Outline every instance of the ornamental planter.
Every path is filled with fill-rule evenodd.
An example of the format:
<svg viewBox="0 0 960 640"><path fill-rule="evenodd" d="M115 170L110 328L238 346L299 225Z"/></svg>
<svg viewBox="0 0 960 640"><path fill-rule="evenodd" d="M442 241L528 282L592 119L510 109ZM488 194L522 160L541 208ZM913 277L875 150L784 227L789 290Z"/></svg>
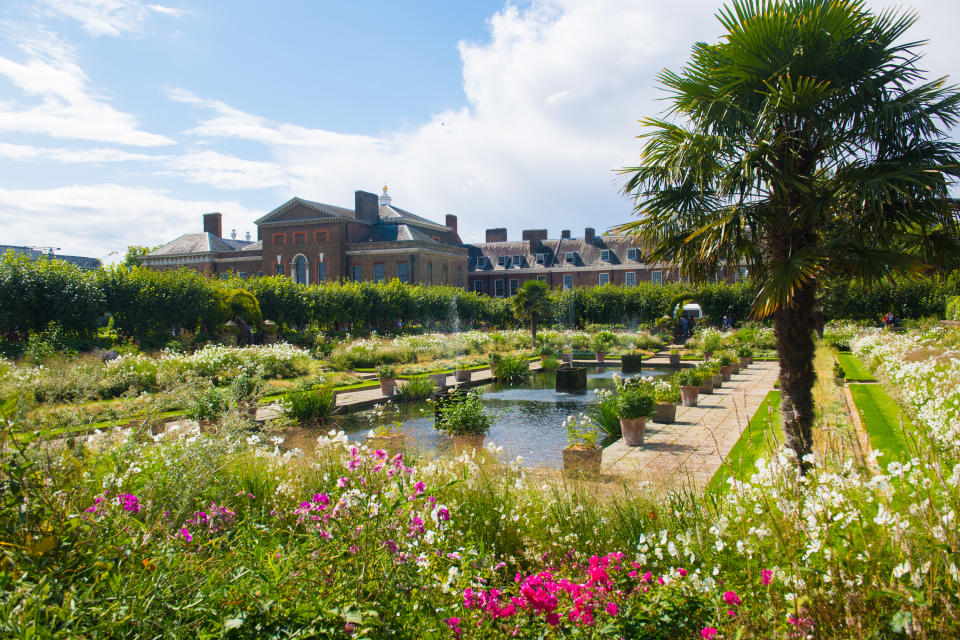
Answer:
<svg viewBox="0 0 960 640"><path fill-rule="evenodd" d="M563 459L563 472L566 477L573 478L585 478L594 479L599 477L602 458L602 448L598 447L588 448L572 448L568 447L563 449L562 455Z"/></svg>
<svg viewBox="0 0 960 640"><path fill-rule="evenodd" d="M698 393L701 394L708 394L708 395L713 393L713 382L712 378L705 378L704 380L698 388Z"/></svg>
<svg viewBox="0 0 960 640"><path fill-rule="evenodd" d="M471 381L472 371L468 369L461 369L459 370L455 370L454 375L455 375L455 379L458 383L463 382L468 382Z"/></svg>
<svg viewBox="0 0 960 640"><path fill-rule="evenodd" d="M642 416L638 418L620 418L621 429L624 442L629 446L642 446L644 443L647 416Z"/></svg>
<svg viewBox="0 0 960 640"><path fill-rule="evenodd" d="M750 359L747 357L741 357L739 361L739 366L741 370L747 369L750 364Z"/></svg>
<svg viewBox="0 0 960 640"><path fill-rule="evenodd" d="M474 450L478 451L483 449L483 445L486 435L484 434L463 434L452 436L454 448L457 454L468 452Z"/></svg>
<svg viewBox="0 0 960 640"><path fill-rule="evenodd" d="M386 396L390 396L394 395L396 386L396 378L381 378L379 382L380 384L381 393Z"/></svg>
<svg viewBox="0 0 960 640"><path fill-rule="evenodd" d="M699 387L695 386L680 386L682 405L688 407L692 407L697 406L697 403L699 391Z"/></svg>
<svg viewBox="0 0 960 640"><path fill-rule="evenodd" d="M733 372L733 368L732 365L723 365L720 369L720 374L722 378L722 381L729 381Z"/></svg>
<svg viewBox="0 0 960 640"><path fill-rule="evenodd" d="M717 373L712 376L712 384L714 389L721 388L724 378L722 373Z"/></svg>
<svg viewBox="0 0 960 640"><path fill-rule="evenodd" d="M379 434L367 437L366 443L370 448L375 450L380 449L392 454L400 452L403 448L405 437L404 433L388 433L384 434Z"/></svg>
<svg viewBox="0 0 960 640"><path fill-rule="evenodd" d="M680 367L680 354L669 354L669 362L670 366L675 367Z"/></svg>
<svg viewBox="0 0 960 640"><path fill-rule="evenodd" d="M585 367L570 367L570 368L557 369L555 381L555 391L562 393L584 393L587 389L587 371Z"/></svg>
<svg viewBox="0 0 960 640"><path fill-rule="evenodd" d="M439 373L437 374L429 374L429 378L434 382L438 389L438 390L443 391L446 389L446 384L447 374L443 373Z"/></svg>
<svg viewBox="0 0 960 640"><path fill-rule="evenodd" d="M603 365L605 362L605 352L595 352L596 356L596 360L598 365Z"/></svg>
<svg viewBox="0 0 960 640"><path fill-rule="evenodd" d="M655 412L652 418L653 423L668 424L675 422L676 412L676 403L656 403Z"/></svg>
<svg viewBox="0 0 960 640"><path fill-rule="evenodd" d="M639 373L642 368L642 355L629 354L621 356L621 373Z"/></svg>
<svg viewBox="0 0 960 640"><path fill-rule="evenodd" d="M740 366L738 362L731 365L732 367L732 374L736 375L740 373Z"/></svg>

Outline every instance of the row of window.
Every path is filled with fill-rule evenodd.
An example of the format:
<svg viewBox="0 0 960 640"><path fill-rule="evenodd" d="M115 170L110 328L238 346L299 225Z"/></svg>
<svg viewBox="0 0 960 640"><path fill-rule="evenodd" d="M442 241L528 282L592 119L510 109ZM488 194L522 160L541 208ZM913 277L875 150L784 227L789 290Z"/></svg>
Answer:
<svg viewBox="0 0 960 640"><path fill-rule="evenodd" d="M493 281L494 288L493 295L497 297L504 297L506 291L505 287L509 287L509 296L515 295L519 287L519 279L498 279ZM663 274L661 270L651 271L651 283L659 285L663 285ZM562 279L562 289L573 289L573 274L563 274ZM624 286L636 286L636 272L625 272ZM598 285L605 285L610 283L610 274L605 272L598 274ZM484 293L485 281L477 278L474 282L474 291L478 293ZM546 281L546 275L537 275L536 280L541 281Z"/></svg>
<svg viewBox="0 0 960 640"><path fill-rule="evenodd" d="M511 256L497 256L497 265L504 267L512 266L517 267L522 266L526 256L518 255ZM579 258L578 252L564 252L564 262L568 264L576 264ZM479 268L485 268L489 262L487 256L477 256L475 265ZM628 249L627 254L627 259L635 261L639 260L639 249ZM544 253L537 253L535 256L536 264L541 265L546 264L548 254ZM605 262L610 262L612 252L609 250L601 250L601 260Z"/></svg>
<svg viewBox="0 0 960 640"><path fill-rule="evenodd" d="M296 231L292 233L292 241L294 245L306 244L308 231ZM287 233L274 233L272 236L272 245L277 246L286 245ZM319 243L326 243L329 239L329 234L327 230L319 230L314 232L314 242Z"/></svg>

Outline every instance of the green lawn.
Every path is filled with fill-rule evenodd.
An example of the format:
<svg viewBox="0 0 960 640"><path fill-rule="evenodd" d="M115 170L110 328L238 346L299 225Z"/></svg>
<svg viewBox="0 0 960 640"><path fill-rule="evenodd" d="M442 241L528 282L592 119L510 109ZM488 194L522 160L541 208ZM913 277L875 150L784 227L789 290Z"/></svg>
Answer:
<svg viewBox="0 0 960 640"><path fill-rule="evenodd" d="M903 415L899 407L880 385L875 384L850 385L849 388L859 415L868 435L871 447L885 453L881 463L892 460L901 460L908 457L907 441L904 430L913 431L913 426L907 417ZM904 429L899 428L901 415Z"/></svg>
<svg viewBox="0 0 960 640"><path fill-rule="evenodd" d="M747 478L753 473L756 459L770 455L770 445L778 446L782 440L781 417L779 409L780 391L773 390L768 393L739 439L728 455L726 460L717 471L707 487L711 489L718 489L723 487L727 479L732 476L740 480Z"/></svg>
<svg viewBox="0 0 960 640"><path fill-rule="evenodd" d="M841 366L844 370L846 375L846 380L856 382L870 382L874 381L874 376L866 366L857 358L849 352L839 352L836 357Z"/></svg>

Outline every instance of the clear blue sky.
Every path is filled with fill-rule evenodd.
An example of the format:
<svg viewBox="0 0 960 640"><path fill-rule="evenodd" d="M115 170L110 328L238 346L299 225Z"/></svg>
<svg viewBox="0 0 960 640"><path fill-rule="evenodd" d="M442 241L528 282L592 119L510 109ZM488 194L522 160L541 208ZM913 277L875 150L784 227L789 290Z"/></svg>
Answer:
<svg viewBox="0 0 960 640"><path fill-rule="evenodd" d="M631 204L618 193L623 180L614 171L636 160L638 120L661 111L654 75L663 68L683 65L695 40L715 40L720 30L713 15L720 0L540 0L536 3L495 1L331 2L136 0L28 0L0 4L0 244L55 245L65 252L114 258L129 244L156 245L200 228L201 213L221 210L227 229L255 231L251 221L295 195L352 207L354 189L376 190L389 183L395 204L434 219L456 212L465 240L482 239L484 228L505 226L516 239L524 228L548 228L552 237L568 227L578 236L586 225L603 230L628 218ZM960 3L915 0L921 19L911 36L932 39L927 62L933 73L957 76L952 31L960 16Z"/></svg>

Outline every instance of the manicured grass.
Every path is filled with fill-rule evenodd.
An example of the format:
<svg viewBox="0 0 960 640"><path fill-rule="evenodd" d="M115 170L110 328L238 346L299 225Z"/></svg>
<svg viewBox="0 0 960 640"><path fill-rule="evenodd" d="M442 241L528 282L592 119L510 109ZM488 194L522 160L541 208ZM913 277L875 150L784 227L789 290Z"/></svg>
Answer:
<svg viewBox="0 0 960 640"><path fill-rule="evenodd" d="M780 391L772 390L767 395L748 424L741 436L728 455L726 460L717 471L708 485L708 489L721 489L729 477L734 477L740 480L747 478L753 473L756 459L770 455L770 444L778 445L782 440L781 417L779 409Z"/></svg>
<svg viewBox="0 0 960 640"><path fill-rule="evenodd" d="M874 381L874 376L866 366L857 358L849 352L839 352L836 357L842 368L844 369L846 380L857 382L870 382Z"/></svg>
<svg viewBox="0 0 960 640"><path fill-rule="evenodd" d="M857 384L849 387L855 405L864 427L867 431L871 448L880 450L884 455L881 464L891 460L901 460L909 456L905 431L913 431L913 426L907 417L903 415L899 407L879 384ZM900 417L903 417L903 429L900 428Z"/></svg>

